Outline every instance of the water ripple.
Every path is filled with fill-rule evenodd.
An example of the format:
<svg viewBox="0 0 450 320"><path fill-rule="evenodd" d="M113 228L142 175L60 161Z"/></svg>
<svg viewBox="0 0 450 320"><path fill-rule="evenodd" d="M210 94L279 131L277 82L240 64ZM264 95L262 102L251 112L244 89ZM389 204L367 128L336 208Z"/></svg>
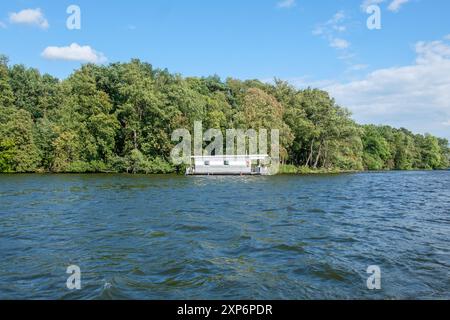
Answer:
<svg viewBox="0 0 450 320"><path fill-rule="evenodd" d="M389 172L324 176L233 177L198 177L106 175L4 175L0 179L0 299L352 299L450 298L450 172ZM383 276L383 290L376 292L366 290L367 270L368 265L380 265ZM66 269L71 264L79 265L82 271L82 291L70 291L65 288L67 278Z"/></svg>

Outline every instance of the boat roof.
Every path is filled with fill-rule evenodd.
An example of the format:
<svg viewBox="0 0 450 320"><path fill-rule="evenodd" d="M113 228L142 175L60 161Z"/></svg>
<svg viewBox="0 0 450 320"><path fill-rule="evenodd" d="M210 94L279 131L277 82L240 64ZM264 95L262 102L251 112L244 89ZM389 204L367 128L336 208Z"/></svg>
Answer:
<svg viewBox="0 0 450 320"><path fill-rule="evenodd" d="M211 159L209 160L220 159L239 159L258 160L263 160L269 158L269 155L265 154L263 155L227 155L213 156L209 155L203 156L193 156L190 158L195 159L199 159L206 160Z"/></svg>

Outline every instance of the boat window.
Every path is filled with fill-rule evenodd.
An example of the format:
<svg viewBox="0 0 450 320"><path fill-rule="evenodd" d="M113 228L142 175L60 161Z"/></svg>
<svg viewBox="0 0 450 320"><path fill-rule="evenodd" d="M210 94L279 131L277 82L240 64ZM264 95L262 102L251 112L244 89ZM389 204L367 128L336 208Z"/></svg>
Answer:
<svg viewBox="0 0 450 320"><path fill-rule="evenodd" d="M210 161L206 161L204 162L205 166L209 166L210 165Z"/></svg>
<svg viewBox="0 0 450 320"><path fill-rule="evenodd" d="M230 162L226 160L225 162L224 160L224 165L227 166L231 165L230 164Z"/></svg>

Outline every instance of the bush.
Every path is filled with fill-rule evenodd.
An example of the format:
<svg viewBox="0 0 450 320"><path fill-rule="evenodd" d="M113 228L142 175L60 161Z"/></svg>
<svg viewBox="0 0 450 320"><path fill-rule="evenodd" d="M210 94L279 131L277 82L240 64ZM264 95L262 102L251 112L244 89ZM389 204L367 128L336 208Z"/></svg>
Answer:
<svg viewBox="0 0 450 320"><path fill-rule="evenodd" d="M378 158L373 157L371 154L369 154L365 153L363 157L364 161L364 164L368 171L369 170L373 171L376 170L382 170L384 166L384 161Z"/></svg>
<svg viewBox="0 0 450 320"><path fill-rule="evenodd" d="M87 173L92 172L91 166L89 163L82 161L76 161L74 162L69 164L67 169L65 171L69 173Z"/></svg>
<svg viewBox="0 0 450 320"><path fill-rule="evenodd" d="M295 165L291 165L283 164L285 165L280 165L279 170L279 174L297 174L298 172L298 167L294 166Z"/></svg>

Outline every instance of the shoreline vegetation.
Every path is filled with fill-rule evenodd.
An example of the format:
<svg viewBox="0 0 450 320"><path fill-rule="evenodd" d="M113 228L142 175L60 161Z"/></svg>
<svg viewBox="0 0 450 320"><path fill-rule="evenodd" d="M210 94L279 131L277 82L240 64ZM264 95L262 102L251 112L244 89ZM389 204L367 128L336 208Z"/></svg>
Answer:
<svg viewBox="0 0 450 320"><path fill-rule="evenodd" d="M401 170L397 169L387 170L389 169L381 170L347 170L332 168L328 168L314 169L306 167L297 167L290 165L281 165L279 172L275 175L296 175L300 176L317 175L330 175L353 174L376 173L401 172L427 172L446 171L450 171L450 168L432 169L415 169ZM32 172L0 172L0 176L13 175L94 175L106 175L104 176L113 175L146 176L170 175L175 176L185 175L186 174L174 167L172 171L166 172L156 172L152 173L140 172L134 173L130 172L98 171L87 171L79 172L75 171L59 172L55 172L39 170ZM214 176L220 176L219 174Z"/></svg>
<svg viewBox="0 0 450 320"><path fill-rule="evenodd" d="M256 80L219 79L218 75L204 78L188 77L153 68L150 64L135 60L125 63L115 63L105 66L86 64L63 80L22 65L10 65L6 57L0 55L0 173L130 173L157 174L184 173L184 166L174 167L170 162L170 151L178 142L171 141L171 133L178 128L192 129L195 121L202 121L205 128L225 130L230 128L261 129L280 129L281 161L280 174L309 174L396 170L430 170L449 169L450 150L448 140L429 135L415 134L404 128L397 129L389 126L361 125L352 120L350 112L337 104L327 92L311 88L300 90L277 78L272 85Z"/></svg>

